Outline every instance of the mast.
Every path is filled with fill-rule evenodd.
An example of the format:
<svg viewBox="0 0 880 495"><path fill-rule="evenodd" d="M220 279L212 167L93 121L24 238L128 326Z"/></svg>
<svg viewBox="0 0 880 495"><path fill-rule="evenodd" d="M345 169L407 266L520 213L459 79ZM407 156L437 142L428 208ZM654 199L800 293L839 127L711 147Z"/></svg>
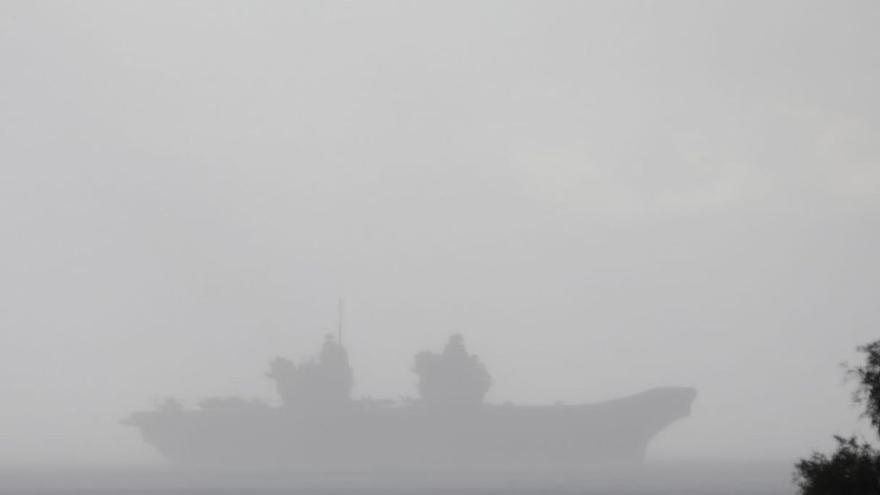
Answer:
<svg viewBox="0 0 880 495"><path fill-rule="evenodd" d="M342 345L343 341L342 342L343 330L343 309L344 311L343 303L343 299L339 297L338 302L338 321L337 336L337 340L340 346Z"/></svg>

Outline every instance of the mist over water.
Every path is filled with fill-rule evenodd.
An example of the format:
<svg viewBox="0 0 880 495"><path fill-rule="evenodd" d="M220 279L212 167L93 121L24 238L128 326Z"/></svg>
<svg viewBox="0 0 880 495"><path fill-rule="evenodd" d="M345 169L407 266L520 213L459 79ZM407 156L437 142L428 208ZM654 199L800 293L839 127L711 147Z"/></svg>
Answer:
<svg viewBox="0 0 880 495"><path fill-rule="evenodd" d="M179 472L164 470L119 470L101 471L89 470L41 472L5 472L0 475L0 481L7 490L34 493L126 493L175 494L215 493L234 494L331 493L428 493L449 494L472 493L587 493L599 495L676 494L688 495L717 494L795 494L787 474L787 467L780 464L727 463L723 464L673 463L644 467L585 469L574 471L533 471L525 473L501 470L447 472L440 470L415 473L410 471L378 473L360 472L332 473L307 473Z"/></svg>
<svg viewBox="0 0 880 495"><path fill-rule="evenodd" d="M855 347L877 337L880 233L880 10L876 2L556 1L403 2L121 2L90 0L56 3L0 0L0 487L0 491L276 493L355 490L369 492L792 493L792 462L833 445L832 434L874 436L851 404L839 363L855 358ZM388 476L400 456L420 469ZM625 468L594 462L610 456L637 465ZM338 334L338 299L345 299L343 334ZM458 474L428 474L458 462ZM326 347L328 333L344 348ZM375 441L389 456L368 451ZM300 468L322 458L308 475Z"/></svg>

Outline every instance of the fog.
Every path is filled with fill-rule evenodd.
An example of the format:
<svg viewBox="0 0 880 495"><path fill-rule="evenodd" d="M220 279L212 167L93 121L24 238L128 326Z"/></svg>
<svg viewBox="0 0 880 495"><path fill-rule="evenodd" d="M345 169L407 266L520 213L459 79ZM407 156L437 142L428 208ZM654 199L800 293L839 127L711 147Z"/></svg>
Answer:
<svg viewBox="0 0 880 495"><path fill-rule="evenodd" d="M461 333L494 378L486 399L491 403L570 404L607 400L664 385L699 389L690 417L661 432L647 450L651 460L790 460L832 445L831 435L865 432L839 363L854 359L855 346L877 337L880 229L880 8L876 2L369 2L5 2L0 3L0 226L0 465L150 465L160 458L122 419L169 396L191 405L204 397L233 395L279 402L266 372L273 357L302 358L315 352L337 323L337 298L345 298L344 340L354 374L354 395L393 398L416 395L413 355L441 348L451 334Z"/></svg>

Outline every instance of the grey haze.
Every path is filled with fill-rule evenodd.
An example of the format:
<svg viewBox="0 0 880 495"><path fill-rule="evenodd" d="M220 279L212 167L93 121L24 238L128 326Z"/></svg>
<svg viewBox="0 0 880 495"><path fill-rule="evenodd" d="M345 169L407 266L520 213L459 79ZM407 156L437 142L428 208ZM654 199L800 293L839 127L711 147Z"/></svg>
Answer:
<svg viewBox="0 0 880 495"><path fill-rule="evenodd" d="M264 366L275 355L306 356L334 326L336 298L347 300L345 340L356 376L355 396L413 395L412 353L441 346L450 333L462 333L496 378L489 401L589 403L672 383L700 389L691 418L668 429L651 445L650 459L790 459L830 445L830 434L861 431L838 365L879 331L880 231L880 6L875 2L523 2L0 2L0 356L0 465L147 464L158 458L121 419L170 395L191 404L206 396L227 395L273 399Z"/></svg>

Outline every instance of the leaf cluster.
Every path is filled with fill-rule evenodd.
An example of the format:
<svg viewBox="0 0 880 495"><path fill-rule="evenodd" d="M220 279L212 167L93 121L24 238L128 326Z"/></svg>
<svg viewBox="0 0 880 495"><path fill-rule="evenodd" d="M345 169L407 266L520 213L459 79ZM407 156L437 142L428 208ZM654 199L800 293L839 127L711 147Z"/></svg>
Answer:
<svg viewBox="0 0 880 495"><path fill-rule="evenodd" d="M836 451L830 455L815 452L810 458L799 461L796 465L795 481L802 495L880 495L880 454L867 443L860 442L854 438L846 438L835 436L838 445Z"/></svg>
<svg viewBox="0 0 880 495"><path fill-rule="evenodd" d="M866 361L864 365L848 369L848 373L857 379L859 384L854 395L855 402L864 406L865 410L863 416L870 420L871 424L880 435L880 340L858 347L859 351L866 355Z"/></svg>
<svg viewBox="0 0 880 495"><path fill-rule="evenodd" d="M880 453L868 443L859 441L855 437L847 438L836 436L837 448L831 455L813 453L809 458L800 460L796 465L794 480L803 495L880 495ZM859 347L858 350L865 355L864 365L848 368L848 374L858 380L858 385L853 397L854 401L866 408L862 415L867 418L876 431L880 434L880 340Z"/></svg>

